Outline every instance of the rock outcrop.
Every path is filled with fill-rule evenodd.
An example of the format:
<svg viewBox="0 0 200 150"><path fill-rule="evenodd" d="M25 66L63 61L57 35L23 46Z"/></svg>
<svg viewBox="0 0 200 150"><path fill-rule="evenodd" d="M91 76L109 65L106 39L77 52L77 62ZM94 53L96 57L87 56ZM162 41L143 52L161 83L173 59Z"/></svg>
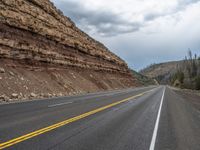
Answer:
<svg viewBox="0 0 200 150"><path fill-rule="evenodd" d="M43 94L58 92L58 88L64 88L60 91L65 94L69 94L70 88L75 91L80 90L87 91L87 92L135 86L133 76L131 75L126 63L117 56L109 51L105 46L92 38L85 33L78 29L75 25L69 18L64 16L49 0L0 0L0 67L7 71L2 75L0 74L1 79L0 83L5 85L0 87L0 91L2 91L1 87L8 88L6 93L12 95L13 89L22 95L29 93L31 97L35 97L40 94L38 90L34 91L34 85L40 81L31 79L31 73L34 77L36 73L43 83L44 80L46 86L50 86L50 81L45 79L45 76L53 75L52 80L55 80L58 85L57 89L51 90L45 89ZM18 84L20 83L29 89L25 94L22 89L11 84L10 78L18 79L19 76L22 76L24 80L20 80ZM83 83L90 85L90 88L85 88L79 84L78 88L75 82L81 82L81 78L88 80ZM70 79L69 75L76 77L72 80ZM29 80L33 83L25 83L26 80ZM34 92L38 92L33 96L30 94ZM89 77L84 77L86 73ZM66 84L67 80L71 83ZM0 92L1 95L6 94ZM109 81L106 84L105 80ZM9 90L9 85L12 85ZM103 81L99 78L102 77Z"/></svg>

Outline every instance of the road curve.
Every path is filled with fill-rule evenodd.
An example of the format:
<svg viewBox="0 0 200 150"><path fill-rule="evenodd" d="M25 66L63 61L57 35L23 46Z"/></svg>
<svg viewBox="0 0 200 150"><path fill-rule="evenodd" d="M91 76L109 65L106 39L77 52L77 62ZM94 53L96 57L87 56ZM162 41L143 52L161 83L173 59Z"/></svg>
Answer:
<svg viewBox="0 0 200 150"><path fill-rule="evenodd" d="M48 100L42 100L20 103L16 103L4 105L0 105L0 149L27 150L64 150L68 149L73 150L156 150L200 150L200 113L185 99L168 87L163 86L153 87L154 86L131 89L96 93L79 96L65 97Z"/></svg>

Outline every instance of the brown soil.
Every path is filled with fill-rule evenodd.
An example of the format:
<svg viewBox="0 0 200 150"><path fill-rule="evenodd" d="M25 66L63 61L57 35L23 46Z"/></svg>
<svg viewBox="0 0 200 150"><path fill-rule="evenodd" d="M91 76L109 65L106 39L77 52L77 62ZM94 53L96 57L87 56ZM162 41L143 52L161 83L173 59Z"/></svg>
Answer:
<svg viewBox="0 0 200 150"><path fill-rule="evenodd" d="M90 70L72 67L50 66L45 66L45 64L35 65L28 65L24 62L20 62L6 59L2 60L1 58L0 68L6 71L0 74L0 92L1 100L6 101L13 99L33 99L40 98L61 96L68 95L82 94L90 92L94 92L108 90L125 88L133 86L133 83L137 83L131 77L126 74L122 74L102 71ZM16 93L18 96L11 96Z"/></svg>
<svg viewBox="0 0 200 150"><path fill-rule="evenodd" d="M175 90L175 92L183 97L183 98L188 100L188 102L190 102L194 107L200 111L200 91L185 90Z"/></svg>

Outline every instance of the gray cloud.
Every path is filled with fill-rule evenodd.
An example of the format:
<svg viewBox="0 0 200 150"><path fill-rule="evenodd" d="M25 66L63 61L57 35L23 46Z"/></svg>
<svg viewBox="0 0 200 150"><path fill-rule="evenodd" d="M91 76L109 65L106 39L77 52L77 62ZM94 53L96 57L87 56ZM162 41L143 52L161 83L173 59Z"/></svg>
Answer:
<svg viewBox="0 0 200 150"><path fill-rule="evenodd" d="M162 17L173 14L185 8L187 5L195 3L199 1L200 0L180 0L178 1L178 5L173 11L173 9L167 12L149 12L146 14L144 14L144 21L142 22L136 22L124 19L118 14L113 13L112 11L107 10L94 10L87 8L85 8L82 4L75 1L68 0L62 1L52 0L64 13L66 15L70 17L79 27L87 32L94 34L96 33L100 35L101 36L113 36L126 33L130 33L138 31L143 27L144 27L146 22L154 20L160 17Z"/></svg>
<svg viewBox="0 0 200 150"><path fill-rule="evenodd" d="M147 21L151 21L160 17L162 17L175 14L176 13L182 11L186 8L188 8L186 7L192 4L196 4L194 3L200 2L200 0L178 0L178 3L176 8L172 9L169 11L164 12L160 13L156 12L151 12L145 15L144 16L144 20Z"/></svg>
<svg viewBox="0 0 200 150"><path fill-rule="evenodd" d="M199 0L179 0L179 4L184 5L186 5L194 3L199 2Z"/></svg>
<svg viewBox="0 0 200 150"><path fill-rule="evenodd" d="M188 5L190 5L194 4L198 2L200 2L200 0L178 0L178 5L176 9L173 11L176 12L181 11L185 9L185 7L186 9Z"/></svg>
<svg viewBox="0 0 200 150"><path fill-rule="evenodd" d="M100 10L95 11L93 10L88 9L81 5L81 3L76 3L73 1L62 1L62 3L56 2L57 1L53 2L63 11L65 15L69 16L76 24L84 30L88 31L89 32L94 31L94 32L99 34L102 36L114 36L122 33L126 33L138 31L143 25L141 23L137 22L133 22L124 19L117 14L114 13L110 11Z"/></svg>
<svg viewBox="0 0 200 150"><path fill-rule="evenodd" d="M83 5L81 0L50 0L55 2L57 7L63 11L65 15L70 17L78 26L80 28L94 37L94 38L103 43L113 52L127 61L130 67L139 70L152 63L157 63L166 61L182 59L187 53L188 47L200 56L199 47L200 49L200 22L199 18L200 14L200 0L175 0L175 3L164 6L160 5L159 9L148 7L143 7L139 5L131 7L127 4L127 14L114 14L115 6L110 5L107 9L102 10L97 7L90 7ZM124 15L126 17L135 18L141 20L139 23L134 20L123 19ZM139 11L134 11L134 7L141 8ZM148 0L144 1L144 3L149 1ZM157 0L153 1L157 3ZM128 33L130 34L123 34ZM114 36L119 35L121 36Z"/></svg>

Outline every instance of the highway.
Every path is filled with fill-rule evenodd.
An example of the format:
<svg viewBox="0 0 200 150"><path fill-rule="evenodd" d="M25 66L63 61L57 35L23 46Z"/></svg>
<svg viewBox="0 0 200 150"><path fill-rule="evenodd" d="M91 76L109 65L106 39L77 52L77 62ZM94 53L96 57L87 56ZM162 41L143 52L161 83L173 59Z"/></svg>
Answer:
<svg viewBox="0 0 200 150"><path fill-rule="evenodd" d="M193 106L188 99L179 94L167 86L150 86L131 89L95 93L83 95L57 98L45 100L41 100L4 104L0 104L0 149L17 150L200 150L200 111Z"/></svg>

